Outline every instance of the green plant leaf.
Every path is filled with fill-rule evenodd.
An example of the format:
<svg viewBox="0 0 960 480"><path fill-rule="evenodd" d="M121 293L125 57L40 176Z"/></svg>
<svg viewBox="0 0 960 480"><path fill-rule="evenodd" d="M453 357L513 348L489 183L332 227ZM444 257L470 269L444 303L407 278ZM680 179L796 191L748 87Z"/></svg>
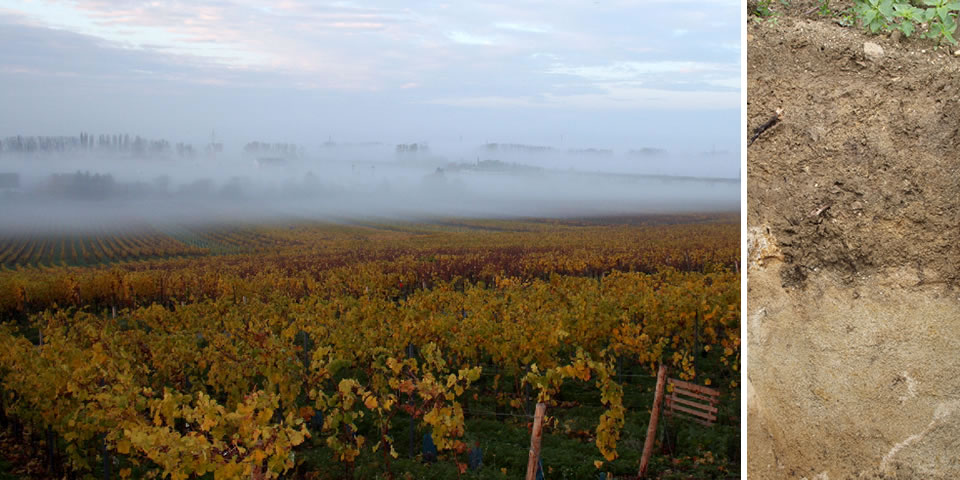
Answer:
<svg viewBox="0 0 960 480"><path fill-rule="evenodd" d="M923 15L923 10L908 4L895 4L894 8L896 12L895 15L906 20L912 21L918 18Z"/></svg>
<svg viewBox="0 0 960 480"><path fill-rule="evenodd" d="M937 16L941 21L946 22L950 19L950 10L943 6L938 6L935 11Z"/></svg>
<svg viewBox="0 0 960 480"><path fill-rule="evenodd" d="M880 4L879 4L877 8L880 12L887 20L891 20L894 16L893 4L893 0L882 0Z"/></svg>

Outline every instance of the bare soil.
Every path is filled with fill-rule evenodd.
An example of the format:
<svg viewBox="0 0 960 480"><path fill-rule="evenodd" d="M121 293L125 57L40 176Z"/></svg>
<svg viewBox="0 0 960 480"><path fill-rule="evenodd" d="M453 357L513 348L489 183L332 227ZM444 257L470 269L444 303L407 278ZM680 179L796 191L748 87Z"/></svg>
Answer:
<svg viewBox="0 0 960 480"><path fill-rule="evenodd" d="M748 214L750 253L748 276L748 442L750 478L944 478L960 478L960 246L960 57L928 40L869 35L810 13L818 2L795 2L776 22L748 20L748 127L751 131L782 109L781 120L748 147ZM884 50L880 58L867 58L863 43L874 42Z"/></svg>

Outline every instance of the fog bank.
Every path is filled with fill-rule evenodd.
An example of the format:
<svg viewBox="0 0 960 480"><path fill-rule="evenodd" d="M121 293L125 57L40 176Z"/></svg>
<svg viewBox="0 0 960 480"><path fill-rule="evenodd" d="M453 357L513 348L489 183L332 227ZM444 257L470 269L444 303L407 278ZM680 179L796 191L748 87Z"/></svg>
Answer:
<svg viewBox="0 0 960 480"><path fill-rule="evenodd" d="M308 153L297 147L247 149L240 153L209 151L187 155L80 152L41 154L4 153L0 158L0 229L4 232L48 232L123 229L149 224L284 221L295 219L389 218L418 219L434 217L550 217L739 210L739 181L735 178L681 175L683 158L657 150L616 153L602 149L563 150L558 148L503 145L441 150L424 144L386 145L372 142L352 145L330 145Z"/></svg>

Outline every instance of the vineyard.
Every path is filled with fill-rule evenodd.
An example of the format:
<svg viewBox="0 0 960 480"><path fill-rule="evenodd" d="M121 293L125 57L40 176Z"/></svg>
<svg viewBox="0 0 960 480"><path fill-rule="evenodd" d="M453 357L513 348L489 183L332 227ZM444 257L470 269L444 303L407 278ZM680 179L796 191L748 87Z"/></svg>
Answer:
<svg viewBox="0 0 960 480"><path fill-rule="evenodd" d="M45 459L33 475L106 478L521 478L525 472L534 403L548 404L542 459L543 478L626 478L636 473L650 412L657 365L667 364L672 376L721 390L717 424L707 427L675 418L663 423L651 469L654 478L727 478L739 472L739 224L737 216L689 216L564 220L449 220L427 223L377 222L198 228L161 226L147 232L52 238L7 236L0 243L0 319L0 423L31 456Z"/></svg>
<svg viewBox="0 0 960 480"><path fill-rule="evenodd" d="M251 228L223 227L199 227L166 225L157 227L145 226L130 232L115 232L105 228L83 234L35 234L23 233L0 235L0 267L10 269L22 267L84 266L175 257L191 257L200 255L251 252L278 246L282 241Z"/></svg>

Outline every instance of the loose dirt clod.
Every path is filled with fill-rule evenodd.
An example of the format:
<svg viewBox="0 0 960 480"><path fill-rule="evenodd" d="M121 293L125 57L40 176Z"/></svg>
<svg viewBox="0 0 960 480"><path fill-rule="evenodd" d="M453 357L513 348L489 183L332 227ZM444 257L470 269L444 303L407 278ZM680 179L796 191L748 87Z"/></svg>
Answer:
<svg viewBox="0 0 960 480"><path fill-rule="evenodd" d="M863 46L865 57L866 55L867 60L874 61L878 61L883 58L884 52L883 48L879 45L875 43L871 42L865 42Z"/></svg>

